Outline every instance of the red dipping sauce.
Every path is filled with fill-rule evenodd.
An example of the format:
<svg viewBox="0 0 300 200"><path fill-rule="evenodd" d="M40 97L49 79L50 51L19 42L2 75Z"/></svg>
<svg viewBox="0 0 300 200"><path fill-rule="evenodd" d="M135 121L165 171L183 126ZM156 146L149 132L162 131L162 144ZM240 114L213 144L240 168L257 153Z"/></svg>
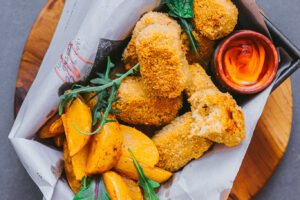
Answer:
<svg viewBox="0 0 300 200"><path fill-rule="evenodd" d="M220 44L215 53L213 69L217 79L224 87L233 92L244 94L250 94L259 92L269 86L274 79L278 68L278 57L276 49L272 42L268 38L261 34L253 31L246 30L237 32L226 39Z"/></svg>

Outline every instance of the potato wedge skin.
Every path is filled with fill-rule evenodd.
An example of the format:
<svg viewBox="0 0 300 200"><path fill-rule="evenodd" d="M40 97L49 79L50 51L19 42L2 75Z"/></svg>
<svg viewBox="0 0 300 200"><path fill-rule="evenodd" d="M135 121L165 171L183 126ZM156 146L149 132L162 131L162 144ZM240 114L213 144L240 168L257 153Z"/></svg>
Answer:
<svg viewBox="0 0 300 200"><path fill-rule="evenodd" d="M81 185L81 181L76 180L76 178L73 169L72 160L70 156L69 157L69 152L67 144L67 142L64 142L63 148L64 162L64 168L66 175L67 180L70 187L73 192L76 193L80 190Z"/></svg>
<svg viewBox="0 0 300 200"><path fill-rule="evenodd" d="M129 194L132 199L135 200L143 200L143 196L142 192L140 188L135 181L132 180L123 176L122 178L123 180L127 185L129 190Z"/></svg>
<svg viewBox="0 0 300 200"><path fill-rule="evenodd" d="M55 136L53 139L56 146L56 147L60 148L63 147L64 141L65 143L65 135L64 134L60 134L62 135Z"/></svg>
<svg viewBox="0 0 300 200"><path fill-rule="evenodd" d="M87 145L76 154L71 158L72 162L73 169L76 180L81 181L83 177L87 175L86 172L86 164L89 152L89 145Z"/></svg>
<svg viewBox="0 0 300 200"><path fill-rule="evenodd" d="M102 176L106 189L111 199L112 200L132 200L132 198L130 196L130 191L127 185L123 180L121 176L115 172L111 171L107 171L109 172L105 172Z"/></svg>
<svg viewBox="0 0 300 200"><path fill-rule="evenodd" d="M54 123L61 118L60 117L59 115L55 115L52 117L39 129L38 134L39 138L45 139L46 138L51 138L61 134L64 133L64 129L60 131L59 132L56 128L55 132L54 130L50 131L50 128L52 125Z"/></svg>
<svg viewBox="0 0 300 200"><path fill-rule="evenodd" d="M147 136L143 133L134 128L124 125L120 125L120 132L123 136L122 155L123 156L130 157L128 150L129 149L131 150L139 162L143 163L150 167L153 167L158 163L159 159L159 155L158 150L155 145L153 141Z"/></svg>
<svg viewBox="0 0 300 200"><path fill-rule="evenodd" d="M90 133L92 129L92 116L90 108L79 98L76 98L72 103L68 105L66 109L66 113L61 116L63 123L67 142L71 157L73 156L81 150L88 142L90 138L90 136L85 135L79 132L78 130L80 130L84 132Z"/></svg>
<svg viewBox="0 0 300 200"><path fill-rule="evenodd" d="M127 177L134 180L138 180L138 174L136 170L132 160L130 157L122 156L121 156L118 162L114 168L114 170ZM142 167L146 176L150 179L159 183L162 183L168 180L172 175L172 173L170 172L157 167L150 167L142 163L139 164L142 166Z"/></svg>
<svg viewBox="0 0 300 200"><path fill-rule="evenodd" d="M91 144L90 151L87 162L87 166L86 170L87 174L92 175L102 173L108 171L115 166L119 159L121 155L122 144L123 142L123 138L119 131L120 130L118 122L109 122L104 125L100 132L92 136L91 140Z"/></svg>
<svg viewBox="0 0 300 200"><path fill-rule="evenodd" d="M83 94L83 96L82 96L86 103L90 108L92 110L96 105L98 101L98 96L97 98L96 92L90 92Z"/></svg>
<svg viewBox="0 0 300 200"><path fill-rule="evenodd" d="M49 128L49 132L53 134L59 134L64 133L64 128L63 123L61 118L56 119L52 124L51 124Z"/></svg>

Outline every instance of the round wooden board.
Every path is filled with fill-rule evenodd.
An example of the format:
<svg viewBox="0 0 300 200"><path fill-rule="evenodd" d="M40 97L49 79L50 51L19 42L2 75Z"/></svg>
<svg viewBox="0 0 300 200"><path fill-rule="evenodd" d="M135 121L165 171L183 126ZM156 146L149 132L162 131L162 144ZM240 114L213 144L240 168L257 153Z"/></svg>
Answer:
<svg viewBox="0 0 300 200"><path fill-rule="evenodd" d="M234 184L233 188L229 197L230 200L245 200L250 199L265 185L267 181L274 172L284 153L288 143L290 134L292 119L292 99L291 82L288 80L280 86L270 97L260 120L257 126L251 143ZM64 0L49 0L37 18L33 26L23 53L16 85L15 102L15 113L17 113L36 75L42 60L46 52L58 22L64 4Z"/></svg>

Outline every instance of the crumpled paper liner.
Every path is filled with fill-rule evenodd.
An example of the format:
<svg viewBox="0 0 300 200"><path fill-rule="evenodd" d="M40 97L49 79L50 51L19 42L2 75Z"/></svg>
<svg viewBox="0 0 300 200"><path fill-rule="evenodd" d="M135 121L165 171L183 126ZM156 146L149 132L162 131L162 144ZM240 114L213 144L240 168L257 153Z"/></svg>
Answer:
<svg viewBox="0 0 300 200"><path fill-rule="evenodd" d="M101 41L119 41L126 38L142 14L159 6L160 0L67 0L66 4L55 34L35 80L25 99L9 135L10 140L27 172L40 189L46 200L73 199L73 194L65 180L60 178L62 170L62 152L35 141L34 136L36 132L57 108L59 102L58 89L65 82L71 82L81 80L87 77L97 60L107 56L112 49L110 44L101 43ZM250 141L257 122L261 114L272 87L271 86L263 92L244 102L242 106L245 114L246 130L247 135L245 140L239 147L229 148L222 145L217 145L200 159L192 162L179 172L168 182L161 187L158 194L162 200L177 199L214 200L227 199L236 175L239 169ZM240 22L246 29L250 24L252 29L268 34L254 0L241 0L236 2L240 10ZM243 25L244 19L247 23ZM246 19L251 19L250 23Z"/></svg>

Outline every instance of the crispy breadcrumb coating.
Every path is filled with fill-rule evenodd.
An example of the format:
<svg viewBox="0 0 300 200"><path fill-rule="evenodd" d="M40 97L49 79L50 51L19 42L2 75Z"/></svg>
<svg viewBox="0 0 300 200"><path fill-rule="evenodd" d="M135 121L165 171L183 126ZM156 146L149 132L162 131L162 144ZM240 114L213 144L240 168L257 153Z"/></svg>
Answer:
<svg viewBox="0 0 300 200"><path fill-rule="evenodd" d="M121 83L116 96L119 100L113 104L113 108L119 110L121 113L116 116L123 121L130 124L148 125L159 126L167 124L171 121L176 117L178 112L182 105L182 96L173 99L153 97L148 94L145 89L142 81L141 77L126 77Z"/></svg>
<svg viewBox="0 0 300 200"><path fill-rule="evenodd" d="M138 60L136 52L135 44L135 40L136 39L132 38L131 39L129 42L122 55L122 59L125 65L124 66L126 70L128 70L130 69L138 63Z"/></svg>
<svg viewBox="0 0 300 200"><path fill-rule="evenodd" d="M194 0L194 17L193 22L196 30L200 32L210 39L213 40L219 39L227 35L233 31L237 23L238 17L238 10L234 4L229 0Z"/></svg>
<svg viewBox="0 0 300 200"><path fill-rule="evenodd" d="M155 24L165 25L173 27L175 31L176 30L179 34L181 31L181 29L177 22L171 18L165 13L153 12L148 12L138 21L133 31L131 40L130 41L128 45L124 51L122 58L125 64L125 69L129 70L131 68L136 64L138 63L138 60L136 52L135 43L135 39L140 32L145 28L150 25Z"/></svg>
<svg viewBox="0 0 300 200"><path fill-rule="evenodd" d="M190 133L191 129L191 125L193 121L191 111L182 116L178 117L169 124L159 131L157 133L152 139L157 147L159 154L159 161L157 165L159 167L172 172L179 170L192 160L200 158L211 146L212 142L206 139L196 135L192 136Z"/></svg>
<svg viewBox="0 0 300 200"><path fill-rule="evenodd" d="M193 96L191 95L199 91L206 89L216 89L217 91L217 87L214 84L209 76L208 76L203 68L203 67L196 63L196 64L189 65L188 69L189 73L188 72L187 86L185 90L186 93L188 97L189 97Z"/></svg>
<svg viewBox="0 0 300 200"><path fill-rule="evenodd" d="M183 49L186 53L186 57L189 63L189 64L198 63L202 65L204 66L202 67L206 67L209 65L212 55L214 51L214 44L215 42L209 39L196 31L193 31L193 34L199 45L198 46L197 50L198 54L191 49L190 48L190 44L187 36L186 33L182 33L181 37L183 45Z"/></svg>
<svg viewBox="0 0 300 200"><path fill-rule="evenodd" d="M159 25L155 24L149 26L141 31L136 38L136 47L138 58L140 65L140 72L146 87L153 96L173 98L180 96L181 92L185 89L186 84L187 62L184 53L181 48L180 34L172 27L164 25Z"/></svg>
<svg viewBox="0 0 300 200"><path fill-rule="evenodd" d="M181 28L179 24L173 19L168 16L169 15L165 13L155 12L148 12L138 21L133 31L133 37L136 38L139 33L145 28L150 25L154 24L165 25L174 28L174 29L177 33L181 33Z"/></svg>
<svg viewBox="0 0 300 200"><path fill-rule="evenodd" d="M215 89L207 89L194 93L189 99L190 104L191 102L192 118L195 120L192 124L192 135L197 135L218 143L223 143L228 146L235 146L241 143L245 137L245 131L244 116L241 108L237 104L231 95L227 93L223 93Z"/></svg>

